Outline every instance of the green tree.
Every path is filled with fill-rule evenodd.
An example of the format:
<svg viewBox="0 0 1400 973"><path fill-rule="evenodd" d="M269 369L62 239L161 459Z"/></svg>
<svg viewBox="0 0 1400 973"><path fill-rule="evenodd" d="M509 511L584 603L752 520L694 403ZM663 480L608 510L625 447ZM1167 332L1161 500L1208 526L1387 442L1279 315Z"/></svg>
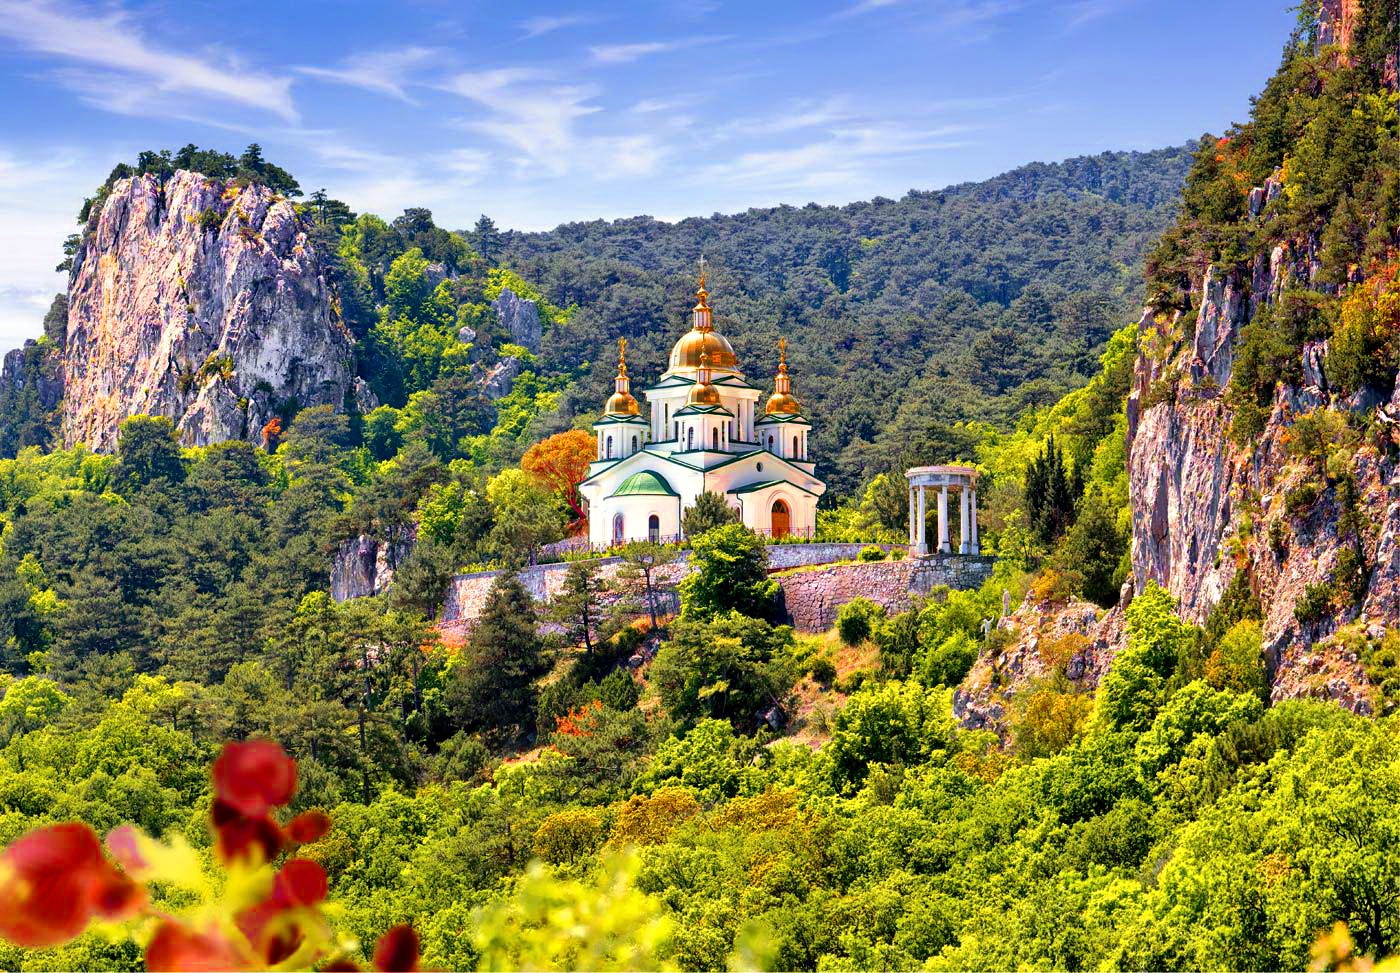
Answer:
<svg viewBox="0 0 1400 973"><path fill-rule="evenodd" d="M684 511L681 525L683 534L689 538L694 539L714 529L739 522L739 515L724 499L721 495L712 491L704 491L697 496L694 503Z"/></svg>
<svg viewBox="0 0 1400 973"><path fill-rule="evenodd" d="M542 674L542 657L534 601L516 576L505 572L494 583L468 643L452 673L448 701L453 721L469 729L481 729L497 738L511 739L528 726L535 709L534 681Z"/></svg>
<svg viewBox="0 0 1400 973"><path fill-rule="evenodd" d="M115 487L126 496L148 488L155 489L177 487L185 481L186 471L180 450L178 433L170 419L160 416L137 415L126 420L120 425L117 453L118 461L113 477Z"/></svg>
<svg viewBox="0 0 1400 973"><path fill-rule="evenodd" d="M550 619L561 624L566 638L573 644L583 643L587 654L592 655L599 630L606 618L604 601L610 591L610 586L600 578L598 562L591 560L579 560L568 564L560 591L551 602L548 614Z"/></svg>
<svg viewBox="0 0 1400 973"><path fill-rule="evenodd" d="M658 572L677 560L678 552L673 548L650 541L632 541L615 552L623 561L616 578L623 583L640 581L652 628L658 628L657 593Z"/></svg>
<svg viewBox="0 0 1400 973"><path fill-rule="evenodd" d="M696 537L692 543L691 564L694 570L680 583L682 618L705 619L730 611L759 618L771 616L778 587L777 582L768 578L766 572L767 554L761 537L739 524L733 523L710 530Z"/></svg>

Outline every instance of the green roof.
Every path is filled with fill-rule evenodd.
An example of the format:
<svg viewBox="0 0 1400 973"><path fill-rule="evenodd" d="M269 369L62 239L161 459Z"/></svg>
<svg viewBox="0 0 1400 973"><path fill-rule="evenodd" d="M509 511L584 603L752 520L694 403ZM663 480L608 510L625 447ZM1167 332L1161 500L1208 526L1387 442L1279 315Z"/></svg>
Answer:
<svg viewBox="0 0 1400 973"><path fill-rule="evenodd" d="M610 497L641 495L655 495L678 496L663 477L649 469L632 474L623 481Z"/></svg>
<svg viewBox="0 0 1400 973"><path fill-rule="evenodd" d="M814 492L803 487L798 484L788 480L778 480L774 479L755 483L731 489L726 492L734 495L760 491L775 486L786 485L815 496Z"/></svg>

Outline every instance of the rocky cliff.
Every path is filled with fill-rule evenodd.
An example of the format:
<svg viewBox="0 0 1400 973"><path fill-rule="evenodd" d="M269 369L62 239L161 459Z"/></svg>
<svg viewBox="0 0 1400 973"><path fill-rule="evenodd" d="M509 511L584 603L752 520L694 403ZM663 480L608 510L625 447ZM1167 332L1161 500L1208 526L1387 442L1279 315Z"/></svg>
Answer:
<svg viewBox="0 0 1400 973"><path fill-rule="evenodd" d="M1329 377L1335 349L1328 346L1349 295L1384 291L1384 252L1394 253L1396 230L1382 214L1367 213L1352 195L1327 210L1306 197L1326 193L1289 166L1311 146L1292 145L1271 177L1258 186L1242 188L1243 216L1224 229L1247 248L1243 259L1214 260L1193 287L1188 311L1148 309L1141 320L1141 349L1128 406L1134 584L1157 581L1178 598L1183 616L1203 624L1232 586L1258 597L1275 699L1308 694L1333 698L1354 709L1369 712L1376 702L1360 657L1400 620L1400 469L1392 431L1400 399L1394 368L1384 371L1349 391ZM1317 33L1318 52L1351 69L1349 48L1361 24L1362 5L1352 0L1325 0ZM1213 164L1233 179L1258 157L1222 138ZM1365 249L1340 235L1360 211ZM1394 90L1393 46L1375 77ZM1188 207L1183 223L1206 221ZM1256 409L1258 414L1242 425L1240 409Z"/></svg>
<svg viewBox="0 0 1400 973"><path fill-rule="evenodd" d="M188 444L204 444L235 438L259 439L263 425L275 415L322 403L340 408L354 381L351 337L342 324L320 262L291 203L262 186L241 186L180 170L166 180L150 174L119 180L89 218L70 279L67 334L61 358L65 389L60 415L60 437L66 444L85 443L96 449L113 449L121 420L142 413L170 416Z"/></svg>

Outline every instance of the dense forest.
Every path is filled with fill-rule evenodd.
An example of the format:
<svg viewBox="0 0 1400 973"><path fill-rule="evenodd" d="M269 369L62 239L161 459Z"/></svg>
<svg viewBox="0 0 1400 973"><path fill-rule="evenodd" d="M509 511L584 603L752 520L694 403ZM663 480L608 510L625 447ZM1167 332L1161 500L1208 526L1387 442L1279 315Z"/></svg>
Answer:
<svg viewBox="0 0 1400 973"><path fill-rule="evenodd" d="M90 824L131 877L150 872L143 905L92 851L78 879L124 895L80 897L73 927L47 928L20 894L0 918L1 966L18 969L139 969L196 946L248 968L373 957L378 968L588 969L1346 969L1400 952L1400 746L1393 717L1369 718L1322 700L1273 700L1257 599L1240 583L1195 627L1155 583L1116 608L1128 553L1127 401L1135 364L1159 339L1120 322L1141 295L1133 266L1153 236L1147 296L1168 327L1191 328L1206 265L1241 264L1300 231L1315 234L1318 280L1253 318L1227 395L1240 441L1306 340L1331 337L1329 364L1349 394L1393 378L1400 360L1394 263L1400 207L1392 54L1397 48L1395 4L1365 3L1349 56L1317 43L1309 11L1246 124L1198 144L1175 217L1183 151L1028 167L987 183L844 207L772 210L668 225L649 220L573 225L545 234L445 231L419 210L387 223L315 194L304 201L380 406L369 412L304 409L258 443L183 447L165 418L128 419L114 455L36 446L44 418L23 402L27 447L0 461L0 846L0 868L43 871L24 834L65 820ZM938 590L897 613L856 598L826 634L802 636L776 618L762 540L723 518L695 527L677 616L648 611L649 574L678 553L655 543L628 545L617 581L579 559L553 605L536 606L511 570L569 529L579 421L603 398L604 348L621 334L635 340L638 375L658 369L690 298L686 271L701 247L714 265L718 324L753 363L782 329L840 495L820 521L824 538L897 540L909 516L895 461L963 457L982 469L993 578L977 591ZM1026 645L1045 674L1018 692L1000 728L969 730L954 715L954 691L1010 677L985 662L1076 598L1117 611L1125 637L1097 686L1083 680L1085 637L1049 626ZM328 559L346 537L419 537L388 593L338 604L325 593ZM504 567L470 636L446 642L431 625L451 571L486 563ZM489 307L504 286L539 302L552 334L537 354L512 346ZM188 152L184 162L229 180L284 179L260 159ZM504 399L484 400L474 367L513 356L528 364ZM1299 423L1296 441L1329 477L1327 442L1348 438L1350 418L1334 428ZM1249 219L1249 189L1282 171L1273 222ZM276 739L296 763L273 754L221 745ZM1393 667L1400 645L1392 627L1379 640ZM389 935L411 923L422 954ZM1027 608L1003 620L1003 596ZM137 168L174 164L153 152Z"/></svg>

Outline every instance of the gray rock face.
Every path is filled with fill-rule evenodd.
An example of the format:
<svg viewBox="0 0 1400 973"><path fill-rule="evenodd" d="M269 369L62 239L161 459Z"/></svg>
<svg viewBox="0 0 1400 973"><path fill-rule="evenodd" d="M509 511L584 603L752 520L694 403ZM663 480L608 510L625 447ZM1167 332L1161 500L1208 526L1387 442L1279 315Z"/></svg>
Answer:
<svg viewBox="0 0 1400 973"><path fill-rule="evenodd" d="M1234 350L1239 330L1247 320L1242 312L1245 305L1243 289L1231 275L1222 275L1213 267L1208 270L1204 280L1202 300L1195 335L1192 368L1193 377L1198 381L1208 375L1219 388L1227 385L1233 364Z"/></svg>
<svg viewBox="0 0 1400 973"><path fill-rule="evenodd" d="M182 170L163 183L153 174L120 180L89 221L70 281L68 328L63 360L66 390L61 411L61 438L68 446L81 442L100 450L114 449L119 423L130 415L142 413L171 417L187 444L205 444L236 438L255 440L279 403L292 399L301 407L328 404L340 409L353 377L352 340L335 311L322 266L291 203L262 187L239 188Z"/></svg>
<svg viewBox="0 0 1400 973"><path fill-rule="evenodd" d="M388 589L398 568L411 553L414 545L414 538L406 532L390 540L382 540L363 535L343 543L333 559L330 578L330 592L333 599L341 602L357 598L377 595Z"/></svg>
<svg viewBox="0 0 1400 973"><path fill-rule="evenodd" d="M542 327L536 302L520 298L507 287L492 304L501 324L511 336L511 341L526 348L532 352L538 352L542 336Z"/></svg>
<svg viewBox="0 0 1400 973"><path fill-rule="evenodd" d="M497 400L508 394L513 386L514 380L521 371L521 360L507 355L488 368L478 368L483 397L491 401Z"/></svg>
<svg viewBox="0 0 1400 973"><path fill-rule="evenodd" d="M31 361L38 355L37 342L33 339L27 339L22 348L7 352L0 367L0 386L15 393L21 392L31 383L35 387L41 408L48 412L57 407L63 396L63 377L60 369L54 367L52 354L46 355L37 368L27 367L27 360Z"/></svg>

